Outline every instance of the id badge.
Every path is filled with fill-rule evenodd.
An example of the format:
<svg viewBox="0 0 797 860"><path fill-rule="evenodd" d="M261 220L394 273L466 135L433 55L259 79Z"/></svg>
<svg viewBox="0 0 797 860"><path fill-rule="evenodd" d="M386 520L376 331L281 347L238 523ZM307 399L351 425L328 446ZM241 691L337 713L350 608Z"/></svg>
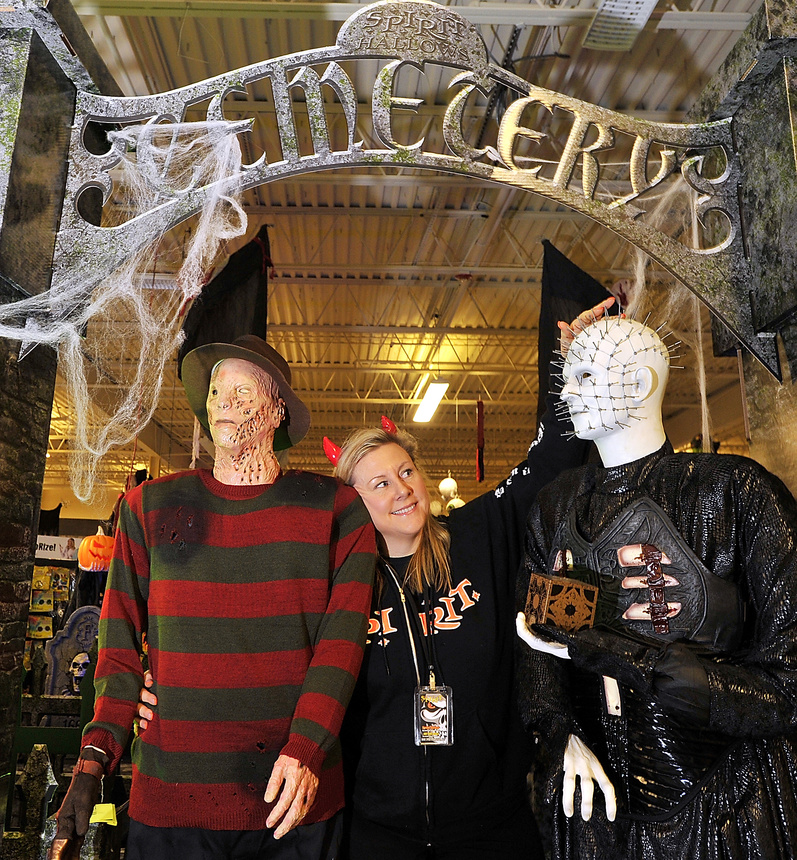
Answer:
<svg viewBox="0 0 797 860"><path fill-rule="evenodd" d="M414 714L415 742L416 746L437 745L453 745L453 697L451 688L447 686L422 686L416 688Z"/></svg>

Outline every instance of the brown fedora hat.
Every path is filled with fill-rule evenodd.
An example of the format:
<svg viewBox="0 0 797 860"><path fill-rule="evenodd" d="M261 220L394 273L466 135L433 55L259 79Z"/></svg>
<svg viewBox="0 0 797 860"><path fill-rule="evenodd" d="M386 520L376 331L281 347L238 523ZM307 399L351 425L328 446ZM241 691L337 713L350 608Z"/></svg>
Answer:
<svg viewBox="0 0 797 860"><path fill-rule="evenodd" d="M310 426L310 412L290 387L291 371L284 358L262 339L254 335L246 335L236 339L232 344L212 343L195 348L184 357L181 367L181 377L191 408L202 426L209 431L206 403L212 370L218 362L230 358L238 358L255 364L271 376L277 384L280 396L285 404L286 415L274 436L274 450L286 449L296 444L304 438Z"/></svg>

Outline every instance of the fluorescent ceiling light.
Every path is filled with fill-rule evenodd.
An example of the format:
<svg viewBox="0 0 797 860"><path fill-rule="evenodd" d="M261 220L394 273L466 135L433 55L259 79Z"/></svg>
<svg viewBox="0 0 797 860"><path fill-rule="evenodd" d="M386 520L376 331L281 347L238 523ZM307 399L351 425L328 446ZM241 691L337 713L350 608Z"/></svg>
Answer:
<svg viewBox="0 0 797 860"><path fill-rule="evenodd" d="M583 46L594 50L617 51L626 51L631 49L637 37L648 21L657 3L657 0L602 0L584 40Z"/></svg>
<svg viewBox="0 0 797 860"><path fill-rule="evenodd" d="M438 378L429 383L422 401L419 405L412 420L417 423L425 423L430 421L449 386L449 382L443 380Z"/></svg>
<svg viewBox="0 0 797 860"><path fill-rule="evenodd" d="M421 395L423 389L430 377L430 373L427 372L422 375L417 384L410 398L413 400L419 399Z"/></svg>

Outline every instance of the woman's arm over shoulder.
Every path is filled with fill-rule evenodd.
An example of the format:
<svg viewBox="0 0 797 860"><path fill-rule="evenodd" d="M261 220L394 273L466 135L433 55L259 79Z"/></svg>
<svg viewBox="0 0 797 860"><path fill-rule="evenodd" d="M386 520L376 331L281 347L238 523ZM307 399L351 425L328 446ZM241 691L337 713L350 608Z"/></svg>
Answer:
<svg viewBox="0 0 797 860"><path fill-rule="evenodd" d="M569 419L557 394L549 393L546 398L546 410L539 422L535 439L531 442L527 456L527 461L535 486L534 495L564 471L583 465L587 461L591 443L575 436Z"/></svg>

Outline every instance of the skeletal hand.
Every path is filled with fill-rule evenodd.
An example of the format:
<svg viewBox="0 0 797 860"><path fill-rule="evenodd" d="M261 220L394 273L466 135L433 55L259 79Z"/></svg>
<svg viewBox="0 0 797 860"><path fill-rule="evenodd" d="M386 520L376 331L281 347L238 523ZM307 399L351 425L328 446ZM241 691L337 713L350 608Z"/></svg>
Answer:
<svg viewBox="0 0 797 860"><path fill-rule="evenodd" d="M593 808L594 785L596 781L603 794L606 807L606 814L609 821L614 821L616 816L616 797L614 787L594 753L575 735L570 735L563 759L564 775L562 800L563 810L568 818L574 814L576 780L577 776L581 787L581 816L584 821L590 820Z"/></svg>

